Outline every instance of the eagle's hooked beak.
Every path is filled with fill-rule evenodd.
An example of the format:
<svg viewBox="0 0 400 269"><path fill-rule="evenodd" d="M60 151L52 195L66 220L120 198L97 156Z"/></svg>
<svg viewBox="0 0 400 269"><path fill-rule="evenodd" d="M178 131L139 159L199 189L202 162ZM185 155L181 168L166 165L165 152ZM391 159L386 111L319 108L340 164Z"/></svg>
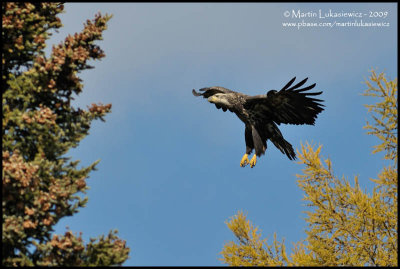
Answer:
<svg viewBox="0 0 400 269"><path fill-rule="evenodd" d="M208 99L208 101L211 103L213 103L217 102L218 98L217 98L214 96L210 96Z"/></svg>

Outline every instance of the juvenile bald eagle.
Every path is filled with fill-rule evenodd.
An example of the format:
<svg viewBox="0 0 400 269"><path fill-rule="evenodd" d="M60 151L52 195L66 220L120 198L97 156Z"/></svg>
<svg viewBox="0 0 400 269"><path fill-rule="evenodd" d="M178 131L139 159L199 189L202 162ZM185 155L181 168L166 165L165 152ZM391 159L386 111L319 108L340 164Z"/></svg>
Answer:
<svg viewBox="0 0 400 269"><path fill-rule="evenodd" d="M302 124L314 125L316 117L323 109L322 100L308 97L319 95L323 92L306 92L315 87L315 83L309 86L302 88L308 78L305 79L293 86L292 85L296 78L294 76L280 91L270 90L267 94L250 96L217 86L199 89L200 93L196 92L193 88L192 95L206 97L210 103L214 103L217 108L224 111L228 110L236 114L245 125L245 135L246 151L239 165L243 167L250 163L250 168L256 165L257 158L265 153L268 139L284 154L291 160L296 159L296 155L292 146L289 142L284 139L278 127L282 123L287 124L304 125ZM248 156L255 148L255 153L249 162Z"/></svg>

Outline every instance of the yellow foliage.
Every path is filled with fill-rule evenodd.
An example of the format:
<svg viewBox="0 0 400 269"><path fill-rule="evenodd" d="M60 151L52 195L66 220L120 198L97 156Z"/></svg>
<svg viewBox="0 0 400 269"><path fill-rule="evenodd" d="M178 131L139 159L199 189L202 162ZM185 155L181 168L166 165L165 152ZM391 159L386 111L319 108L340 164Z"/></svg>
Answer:
<svg viewBox="0 0 400 269"><path fill-rule="evenodd" d="M364 94L366 96L379 97L382 101L372 105L366 105L369 112L374 112L373 118L375 122L372 126L367 120L367 124L364 128L369 130L368 134L376 135L383 142L375 147L374 153L386 150L385 159L395 160L395 164L397 164L397 129L398 110L397 101L397 79L388 82L383 72L377 75L372 69L370 79L377 86L374 86L370 81L366 81L368 88Z"/></svg>
<svg viewBox="0 0 400 269"><path fill-rule="evenodd" d="M377 179L370 179L376 184L371 194L361 190L357 176L352 185L345 177L339 178L334 175L330 158L324 159L321 155L322 145L317 146L306 143L298 153L300 163L306 166L298 176L298 186L305 192L304 199L312 210L306 211L308 227L306 231L306 239L295 244L289 258L286 252L284 242L278 242L274 233L273 245L268 245L266 239L262 239L257 227L254 227L242 212L238 212L227 224L238 240L238 243L230 242L223 247L221 260L227 264L234 266L272 266L276 265L293 266L361 266L371 265L386 266L397 266L397 241L397 185L398 181L397 164L397 80L388 82L383 73L378 75L372 70L370 80L378 85L374 88L371 83L367 81L368 88L364 95L377 97L383 100L373 105L368 105L369 112L373 112L374 124L367 123L365 128L369 130L368 134L376 135L383 142L376 146L373 153L385 151L385 159L393 161L379 173Z"/></svg>
<svg viewBox="0 0 400 269"><path fill-rule="evenodd" d="M289 262L287 258L284 242L279 243L276 238L276 234L274 234L274 240L273 245L267 245L267 239L260 240L262 239L257 227L254 227L246 218L243 212L239 211L227 224L228 228L232 230L232 231L240 243L231 242L227 243L221 253L223 256L223 261L233 266L280 266L285 265Z"/></svg>

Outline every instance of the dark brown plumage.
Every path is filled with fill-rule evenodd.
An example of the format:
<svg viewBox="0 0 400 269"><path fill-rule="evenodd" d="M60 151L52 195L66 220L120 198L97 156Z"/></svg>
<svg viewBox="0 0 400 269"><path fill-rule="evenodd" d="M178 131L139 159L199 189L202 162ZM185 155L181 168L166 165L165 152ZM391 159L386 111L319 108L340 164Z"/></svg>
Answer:
<svg viewBox="0 0 400 269"><path fill-rule="evenodd" d="M288 124L302 125L303 124L314 125L318 114L323 110L322 100L310 97L319 95L323 92L307 92L311 89L314 88L316 84L301 88L309 78L305 79L293 86L292 85L296 78L292 78L280 91L270 90L267 94L250 96L217 86L199 89L200 93L192 91L195 96L202 96L215 105L219 109L224 111L228 110L236 114L245 124L245 132L246 152L243 157L240 164L242 167L248 164L253 168L256 163L256 156L260 156L265 153L267 146L267 140L269 140L284 154L291 160L295 159L296 155L291 144L284 139L278 127L281 123ZM248 156L255 148L255 154L249 162Z"/></svg>

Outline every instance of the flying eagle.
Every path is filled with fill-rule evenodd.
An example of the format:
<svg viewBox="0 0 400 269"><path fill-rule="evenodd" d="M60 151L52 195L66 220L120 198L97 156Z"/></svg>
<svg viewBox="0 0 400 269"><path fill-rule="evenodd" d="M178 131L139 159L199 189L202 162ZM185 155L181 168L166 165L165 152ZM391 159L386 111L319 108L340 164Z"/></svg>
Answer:
<svg viewBox="0 0 400 269"><path fill-rule="evenodd" d="M196 96L202 96L215 105L218 109L227 110L236 114L245 125L245 135L246 151L240 162L240 166L244 167L249 163L251 168L256 165L257 158L264 154L267 148L267 139L271 140L276 147L291 160L297 159L292 145L284 139L278 127L282 123L287 124L304 125L302 124L314 125L316 117L323 109L323 100L308 97L319 95L323 92L309 92L307 91L315 87L315 83L307 87L301 88L306 82L308 78L305 79L293 86L292 85L296 78L294 76L280 91L270 90L267 94L252 96L240 93L218 86L203 88L199 89L200 93L196 92L193 88L192 94ZM255 153L249 162L248 156L255 148Z"/></svg>

